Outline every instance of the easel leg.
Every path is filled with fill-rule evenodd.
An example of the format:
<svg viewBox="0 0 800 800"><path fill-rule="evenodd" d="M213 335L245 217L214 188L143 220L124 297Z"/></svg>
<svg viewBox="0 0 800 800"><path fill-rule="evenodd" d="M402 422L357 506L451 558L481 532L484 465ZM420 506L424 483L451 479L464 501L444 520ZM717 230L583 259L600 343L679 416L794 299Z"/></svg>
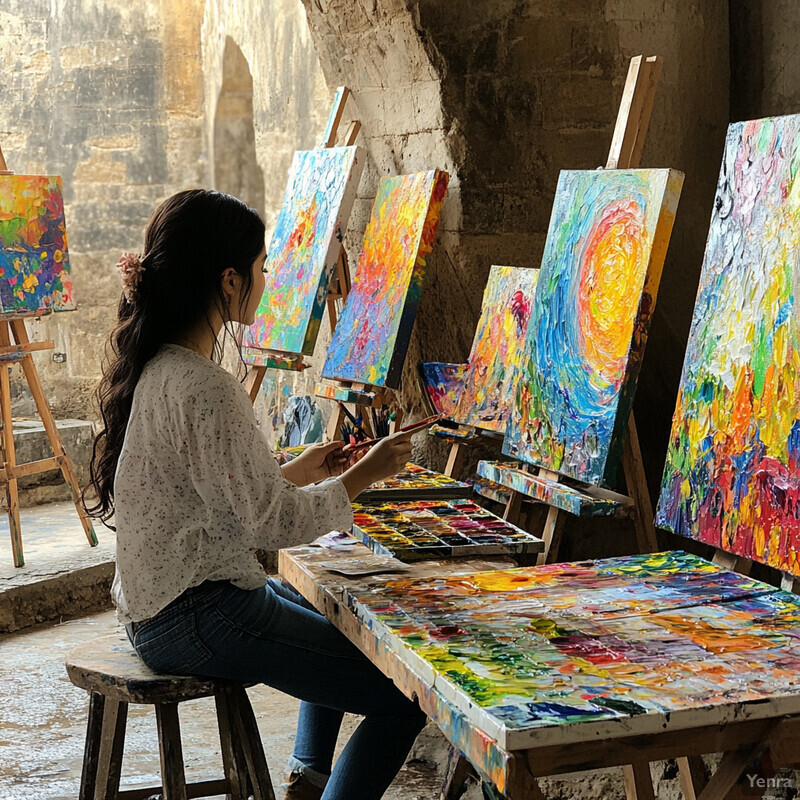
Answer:
<svg viewBox="0 0 800 800"><path fill-rule="evenodd" d="M503 519L504 519L512 524L516 524L519 518L522 505L522 495L518 492L511 490L509 500L505 508L503 515Z"/></svg>
<svg viewBox="0 0 800 800"><path fill-rule="evenodd" d="M690 757L681 757L677 759L677 764L679 772L679 780L684 800L697 800L697 792L702 791L707 782L707 775L704 763L700 756L694 756Z"/></svg>
<svg viewBox="0 0 800 800"><path fill-rule="evenodd" d="M91 522L82 505L80 488L70 459L64 448L31 355L27 354L20 362L54 453L59 463L63 477L69 489L88 541L91 546L96 546L98 541ZM9 322L17 344L25 344L29 342L24 320L19 319ZM9 344L0 340L0 344Z"/></svg>
<svg viewBox="0 0 800 800"><path fill-rule="evenodd" d="M447 476L453 478L460 473L466 451L465 447L462 443L454 442L451 447L444 473Z"/></svg>
<svg viewBox="0 0 800 800"><path fill-rule="evenodd" d="M538 555L537 564L556 563L560 546L561 536L566 519L563 513L557 507L550 507L548 513L543 530L542 538L545 544L545 548L543 552Z"/></svg>
<svg viewBox="0 0 800 800"><path fill-rule="evenodd" d="M475 775L474 769L459 751L455 748L451 747L445 776L439 800L460 800L466 791L469 778Z"/></svg>
<svg viewBox="0 0 800 800"><path fill-rule="evenodd" d="M634 519L638 548L640 553L657 552L658 545L654 523L654 516L643 466L637 431L633 413L631 412L623 447L623 466L627 487L628 494L633 498L635 506Z"/></svg>
<svg viewBox="0 0 800 800"><path fill-rule="evenodd" d="M12 474L16 464L11 403L9 368L4 364L0 364L0 412L2 416L2 434L3 468L6 474L5 487L6 501L14 563L16 567L24 567L24 558L20 522L17 478ZM8 323L0 323L0 346L6 346L10 345Z"/></svg>
<svg viewBox="0 0 800 800"><path fill-rule="evenodd" d="M627 800L655 800L649 762L645 761L641 761L623 767L624 782Z"/></svg>
<svg viewBox="0 0 800 800"><path fill-rule="evenodd" d="M257 399L259 391L266 373L266 367L260 366L253 366L248 373L245 382L245 386L252 404Z"/></svg>

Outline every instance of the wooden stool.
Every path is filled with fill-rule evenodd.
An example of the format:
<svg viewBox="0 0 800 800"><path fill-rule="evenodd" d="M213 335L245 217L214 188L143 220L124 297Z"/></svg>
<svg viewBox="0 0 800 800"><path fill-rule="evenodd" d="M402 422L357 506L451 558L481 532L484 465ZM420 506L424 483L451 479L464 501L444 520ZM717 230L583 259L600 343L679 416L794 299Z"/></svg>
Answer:
<svg viewBox="0 0 800 800"><path fill-rule="evenodd" d="M166 800L187 800L191 798L225 795L228 800L275 800L264 752L252 707L242 684L154 673L140 660L123 631L86 642L71 651L65 662L71 683L90 692L90 703L79 800L142 800L156 796ZM211 695L215 698L224 772L224 779L186 784L178 715L178 703ZM155 705L160 753L162 786L119 791L128 703Z"/></svg>

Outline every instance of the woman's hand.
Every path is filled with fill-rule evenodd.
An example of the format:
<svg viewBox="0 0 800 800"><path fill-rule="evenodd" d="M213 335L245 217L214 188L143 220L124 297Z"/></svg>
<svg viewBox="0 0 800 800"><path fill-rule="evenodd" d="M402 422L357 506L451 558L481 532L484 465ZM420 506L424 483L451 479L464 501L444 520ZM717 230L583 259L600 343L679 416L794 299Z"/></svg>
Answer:
<svg viewBox="0 0 800 800"><path fill-rule="evenodd" d="M412 453L411 438L415 432L408 431L393 434L382 439L377 443L358 461L346 471L342 477L342 482L347 490L351 500L371 485L376 482L392 476L403 470Z"/></svg>
<svg viewBox="0 0 800 800"><path fill-rule="evenodd" d="M344 441L335 441L327 444L317 444L309 446L303 453L282 467L283 476L288 480L298 486L304 486L322 481L328 478L341 475L347 463L347 455L343 452Z"/></svg>

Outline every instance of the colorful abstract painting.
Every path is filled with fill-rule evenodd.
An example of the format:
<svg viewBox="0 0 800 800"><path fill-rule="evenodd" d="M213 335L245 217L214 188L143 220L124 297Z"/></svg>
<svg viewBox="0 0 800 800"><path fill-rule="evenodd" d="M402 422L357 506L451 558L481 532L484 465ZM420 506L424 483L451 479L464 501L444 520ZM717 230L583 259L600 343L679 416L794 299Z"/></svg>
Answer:
<svg viewBox="0 0 800 800"><path fill-rule="evenodd" d="M682 183L683 173L661 169L653 170L562 171L556 193L535 298L518 375L504 449L506 454L590 484L614 484L650 321Z"/></svg>
<svg viewBox="0 0 800 800"><path fill-rule="evenodd" d="M380 502L390 502L414 499L463 499L471 496L472 488L469 484L458 481L446 475L432 471L409 462L403 470L394 476L373 484L366 490L360 494L358 499L361 504Z"/></svg>
<svg viewBox="0 0 800 800"><path fill-rule="evenodd" d="M279 213L265 264L266 286L256 316L256 322L246 330L243 340L247 362L259 363L259 354L250 350L266 350L311 355L314 349L326 303L328 283L335 270L343 237L354 201L364 162L364 153L359 147L338 147L296 152L293 157L282 207Z"/></svg>
<svg viewBox="0 0 800 800"><path fill-rule="evenodd" d="M628 735L738 718L745 714L774 714L788 700L787 708L800 708L800 602L797 597L682 552L673 552L418 580L389 579L373 590L357 591L348 602L358 616L383 646L396 652L410 671L467 719L467 723L509 752L532 746Z"/></svg>
<svg viewBox="0 0 800 800"><path fill-rule="evenodd" d="M421 362L419 366L422 383L433 413L443 414L447 419L452 419L455 413L463 386L464 377L468 366L464 364L441 362Z"/></svg>
<svg viewBox="0 0 800 800"><path fill-rule="evenodd" d="M426 259L432 249L441 208L447 188L448 174L437 169L428 172L384 178L380 181L365 235L353 285L337 324L322 372L324 377L392 388L398 387L426 272Z"/></svg>
<svg viewBox="0 0 800 800"><path fill-rule="evenodd" d="M542 540L512 525L468 500L424 500L370 505L354 504L354 519L353 534L377 553L393 556L405 562L431 558L517 553L542 552L544 546Z"/></svg>
<svg viewBox="0 0 800 800"><path fill-rule="evenodd" d="M800 115L737 123L729 127L666 461L656 525L800 576L800 326L798 322L800 291Z"/></svg>
<svg viewBox="0 0 800 800"><path fill-rule="evenodd" d="M456 422L505 434L512 401L520 354L523 350L539 272L535 269L501 266L492 266L484 293L481 314L469 358L464 386L454 418Z"/></svg>
<svg viewBox="0 0 800 800"><path fill-rule="evenodd" d="M70 272L61 178L53 176L0 175L0 314L11 316L40 313L44 311L67 311L75 308Z"/></svg>

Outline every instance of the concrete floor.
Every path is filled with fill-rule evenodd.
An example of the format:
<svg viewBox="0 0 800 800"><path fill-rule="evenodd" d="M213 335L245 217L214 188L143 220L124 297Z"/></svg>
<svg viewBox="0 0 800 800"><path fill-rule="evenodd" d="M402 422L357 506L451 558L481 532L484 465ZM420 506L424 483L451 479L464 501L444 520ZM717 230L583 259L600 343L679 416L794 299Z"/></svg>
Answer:
<svg viewBox="0 0 800 800"><path fill-rule="evenodd" d="M115 614L109 611L56 625L45 625L0 638L0 800L74 800L78 792L88 705L87 694L70 683L63 666L66 653L79 642L112 631L116 625ZM248 690L259 724L276 792L284 778L283 766L292 748L298 701L261 685ZM203 699L183 704L181 719L187 776L191 779L208 779L221 777L213 700ZM130 706L123 770L123 787L160 784L157 740L152 707ZM426 800L435 796L441 781L435 768L417 760L405 766L387 795L387 800ZM357 718L346 719L342 740L354 729Z"/></svg>

